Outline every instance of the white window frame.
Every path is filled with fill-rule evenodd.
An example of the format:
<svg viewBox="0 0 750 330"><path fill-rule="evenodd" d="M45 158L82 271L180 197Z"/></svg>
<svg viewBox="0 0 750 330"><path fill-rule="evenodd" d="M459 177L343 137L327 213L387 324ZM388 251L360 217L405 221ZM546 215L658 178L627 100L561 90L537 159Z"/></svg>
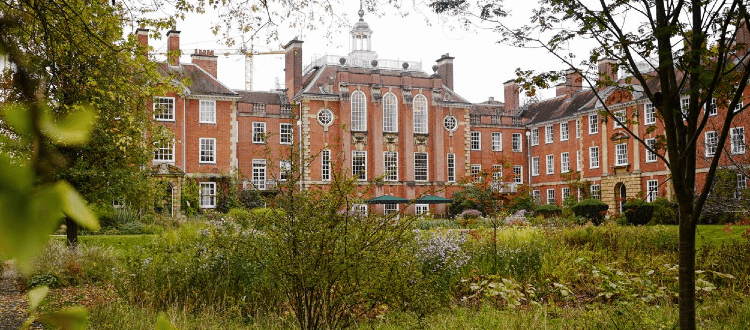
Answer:
<svg viewBox="0 0 750 330"><path fill-rule="evenodd" d="M541 191L539 190L533 190L532 193L532 198L538 203L540 203L541 199Z"/></svg>
<svg viewBox="0 0 750 330"><path fill-rule="evenodd" d="M580 118L576 118L576 138L579 139L580 139L582 134L581 133L581 120Z"/></svg>
<svg viewBox="0 0 750 330"><path fill-rule="evenodd" d="M623 128L625 126L618 123L618 120L623 123L626 121L626 110L620 110L612 112L613 120L613 129Z"/></svg>
<svg viewBox="0 0 750 330"><path fill-rule="evenodd" d="M204 164L216 164L216 138L199 138L199 163Z"/></svg>
<svg viewBox="0 0 750 330"><path fill-rule="evenodd" d="M429 180L429 158L428 153L418 152L414 152L414 181L424 182ZM419 164L420 159L423 154L424 158L424 164Z"/></svg>
<svg viewBox="0 0 750 330"><path fill-rule="evenodd" d="M513 168L514 177L514 181L513 182L517 184L523 184L523 166L521 165L514 165Z"/></svg>
<svg viewBox="0 0 750 330"><path fill-rule="evenodd" d="M655 108L653 104L649 102L644 104L644 125L652 125L656 124L656 121Z"/></svg>
<svg viewBox="0 0 750 330"><path fill-rule="evenodd" d="M646 143L647 148L645 148L646 153L645 162L648 163L652 163L657 162L657 154L653 152L650 151L649 148L653 149L656 142L656 138L649 138L644 140Z"/></svg>
<svg viewBox="0 0 750 330"><path fill-rule="evenodd" d="M324 181L331 181L331 151L328 149L323 149L321 152L321 180Z"/></svg>
<svg viewBox="0 0 750 330"><path fill-rule="evenodd" d="M395 94L391 92L387 92L383 97L382 101L383 113L383 131L389 133L394 133L398 132L398 103L397 98Z"/></svg>
<svg viewBox="0 0 750 330"><path fill-rule="evenodd" d="M164 97L158 96L154 97L152 106L153 112L153 118L157 121L169 121L173 122L176 121L175 116L175 97Z"/></svg>
<svg viewBox="0 0 750 330"><path fill-rule="evenodd" d="M384 215L386 215L395 214L399 212L399 204L383 204Z"/></svg>
<svg viewBox="0 0 750 330"><path fill-rule="evenodd" d="M745 144L745 140L744 127L736 127L734 128L730 128L731 154L744 154L746 148Z"/></svg>
<svg viewBox="0 0 750 330"><path fill-rule="evenodd" d="M592 184L590 187L590 196L595 199L601 199L601 192L600 185L598 184Z"/></svg>
<svg viewBox="0 0 750 330"><path fill-rule="evenodd" d="M266 167L267 163L266 159L252 159L252 185L258 190L266 190L267 171Z"/></svg>
<svg viewBox="0 0 750 330"><path fill-rule="evenodd" d="M565 201L570 195L570 188L568 187L562 187L561 190L561 201Z"/></svg>
<svg viewBox="0 0 750 330"><path fill-rule="evenodd" d="M266 123L264 122L252 122L252 143L257 144L265 144L266 142Z"/></svg>
<svg viewBox="0 0 750 330"><path fill-rule="evenodd" d="M446 154L447 182L455 182L456 180L456 167L455 154L451 153Z"/></svg>
<svg viewBox="0 0 750 330"><path fill-rule="evenodd" d="M216 124L216 100L205 100L201 99L199 102L199 123Z"/></svg>
<svg viewBox="0 0 750 330"><path fill-rule="evenodd" d="M546 155L546 172L545 172L547 175L554 174L554 155Z"/></svg>
<svg viewBox="0 0 750 330"><path fill-rule="evenodd" d="M200 182L200 208L216 208L216 182Z"/></svg>
<svg viewBox="0 0 750 330"><path fill-rule="evenodd" d="M531 131L531 139L530 144L533 146L535 146L539 144L539 129L537 128L533 128Z"/></svg>
<svg viewBox="0 0 750 330"><path fill-rule="evenodd" d="M547 189L547 204L556 204L555 193L555 189L553 188L549 188L551 189Z"/></svg>
<svg viewBox="0 0 750 330"><path fill-rule="evenodd" d="M553 125L548 125L546 126L545 127L545 144L550 144L554 142L554 129Z"/></svg>
<svg viewBox="0 0 750 330"><path fill-rule="evenodd" d="M429 204L415 204L415 214L418 215L428 214L429 212Z"/></svg>
<svg viewBox="0 0 750 330"><path fill-rule="evenodd" d="M743 190L747 189L747 177L742 173L736 173L737 183L736 189L734 193L734 198L738 199L742 197L742 194Z"/></svg>
<svg viewBox="0 0 750 330"><path fill-rule="evenodd" d="M559 124L560 130L560 141L568 141L569 139L569 123L567 122L563 122Z"/></svg>
<svg viewBox="0 0 750 330"><path fill-rule="evenodd" d="M471 169L472 182L479 182L481 179L480 173L481 171L481 164L471 164L470 171Z"/></svg>
<svg viewBox="0 0 750 330"><path fill-rule="evenodd" d="M714 116L718 115L718 111L717 102L716 98L712 98L706 103L706 107L708 111L708 115L710 116Z"/></svg>
<svg viewBox="0 0 750 330"><path fill-rule="evenodd" d="M568 173L570 170L570 159L569 152L564 152L562 153L561 154L561 173Z"/></svg>
<svg viewBox="0 0 750 330"><path fill-rule="evenodd" d="M492 151L502 151L502 133L500 132L493 132L491 133L492 143Z"/></svg>
<svg viewBox="0 0 750 330"><path fill-rule="evenodd" d="M160 142L158 141L154 143L155 150L154 152L153 163L174 163L174 145L173 141L162 141Z"/></svg>
<svg viewBox="0 0 750 330"><path fill-rule="evenodd" d="M353 92L350 98L351 100L351 131L367 131L367 101L365 93L359 90Z"/></svg>
<svg viewBox="0 0 750 330"><path fill-rule="evenodd" d="M384 174L383 179L384 181L393 182L398 181L398 152L393 152L385 151L383 156L384 162Z"/></svg>
<svg viewBox="0 0 750 330"><path fill-rule="evenodd" d="M621 143L615 145L615 158L616 160L615 165L620 166L624 165L628 165L628 150L627 143Z"/></svg>
<svg viewBox="0 0 750 330"><path fill-rule="evenodd" d="M279 169L279 180L282 181L286 181L290 178L289 177L292 172L291 171L292 166L291 165L291 161L287 160L280 160Z"/></svg>
<svg viewBox="0 0 750 330"><path fill-rule="evenodd" d="M367 181L367 151L360 151L354 150L356 151L352 151L352 176L356 178L359 181ZM361 163L357 162L361 161Z"/></svg>
<svg viewBox="0 0 750 330"><path fill-rule="evenodd" d="M427 99L423 94L419 94L414 97L413 102L414 133L421 134L428 134L428 106Z"/></svg>
<svg viewBox="0 0 750 330"><path fill-rule="evenodd" d="M279 143L282 145L292 145L293 143L293 125L290 123L280 123L279 138Z"/></svg>
<svg viewBox="0 0 750 330"><path fill-rule="evenodd" d="M646 189L647 202L653 202L658 196L658 180L647 180L646 184L647 190Z"/></svg>
<svg viewBox="0 0 750 330"><path fill-rule="evenodd" d="M521 133L512 133L512 148L513 152L522 152L522 137Z"/></svg>
<svg viewBox="0 0 750 330"><path fill-rule="evenodd" d="M470 134L470 146L472 151L477 151L481 150L481 132L477 131L471 131Z"/></svg>
<svg viewBox="0 0 750 330"><path fill-rule="evenodd" d="M714 156L717 150L718 140L718 135L716 131L707 131L704 133L705 151L705 155L706 157L710 157Z"/></svg>
<svg viewBox="0 0 750 330"><path fill-rule="evenodd" d="M689 110L690 102L690 98L686 96L687 97L681 97L680 102L680 108L683 118L686 118Z"/></svg>
<svg viewBox="0 0 750 330"><path fill-rule="evenodd" d="M502 181L503 172L502 171L502 165L498 165L496 164L491 166L493 167L492 177L494 181Z"/></svg>
<svg viewBox="0 0 750 330"><path fill-rule="evenodd" d="M582 152L581 150L577 150L576 152L577 160L577 165L576 169L577 171L581 171L583 168Z"/></svg>
<svg viewBox="0 0 750 330"><path fill-rule="evenodd" d="M364 217L368 216L368 211L369 209L367 204L353 204L351 208L352 212L360 216Z"/></svg>
<svg viewBox="0 0 750 330"><path fill-rule="evenodd" d="M589 147L589 169L592 169L599 168L600 164L600 158L599 147L597 146L591 146L593 147Z"/></svg>
<svg viewBox="0 0 750 330"><path fill-rule="evenodd" d="M534 156L536 157L532 157L532 176L538 176L540 172L540 160L538 156Z"/></svg>
<svg viewBox="0 0 750 330"><path fill-rule="evenodd" d="M593 114L588 116L589 118L589 128L588 126L589 135L598 134L598 116L597 114Z"/></svg>

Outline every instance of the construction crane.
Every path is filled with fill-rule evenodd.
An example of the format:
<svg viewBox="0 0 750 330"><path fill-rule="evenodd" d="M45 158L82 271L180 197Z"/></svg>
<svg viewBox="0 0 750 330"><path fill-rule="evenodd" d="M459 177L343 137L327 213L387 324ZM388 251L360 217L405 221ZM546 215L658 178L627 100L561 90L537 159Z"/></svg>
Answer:
<svg viewBox="0 0 750 330"><path fill-rule="evenodd" d="M245 57L245 90L252 90L253 82L253 57L259 55L281 55L285 54L285 50L275 50L260 52L253 50L252 45L250 51L242 52Z"/></svg>

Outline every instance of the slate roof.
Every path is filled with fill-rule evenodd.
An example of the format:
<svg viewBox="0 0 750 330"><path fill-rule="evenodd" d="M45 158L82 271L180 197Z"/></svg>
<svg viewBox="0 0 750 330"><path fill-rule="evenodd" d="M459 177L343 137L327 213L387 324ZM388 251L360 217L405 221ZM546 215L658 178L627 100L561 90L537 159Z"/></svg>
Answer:
<svg viewBox="0 0 750 330"><path fill-rule="evenodd" d="M192 95L231 96L237 96L237 93L231 90L222 83L220 81L198 66L192 63L182 63L178 66L169 66L165 63L160 63L160 70L165 74L175 74L177 79L189 79L190 83L187 87Z"/></svg>
<svg viewBox="0 0 750 330"><path fill-rule="evenodd" d="M283 105L290 104L287 98L285 91L282 90L278 91L243 91L239 90L235 92L238 93L241 98L239 101L241 103L260 103L274 105Z"/></svg>
<svg viewBox="0 0 750 330"><path fill-rule="evenodd" d="M593 109L596 100L594 90L590 89L586 89L578 91L569 98L565 95L541 101L528 105L524 116L530 119L527 125L532 125L564 117L573 116L575 113Z"/></svg>

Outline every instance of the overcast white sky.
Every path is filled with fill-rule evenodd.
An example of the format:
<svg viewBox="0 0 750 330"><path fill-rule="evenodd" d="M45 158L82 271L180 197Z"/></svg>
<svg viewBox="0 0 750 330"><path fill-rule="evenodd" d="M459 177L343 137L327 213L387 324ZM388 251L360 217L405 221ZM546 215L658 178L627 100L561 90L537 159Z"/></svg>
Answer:
<svg viewBox="0 0 750 330"><path fill-rule="evenodd" d="M467 31L442 25L436 15L424 9L406 5L402 11L410 13L405 17L396 14L393 8L382 8L383 17L367 12L364 18L373 31L372 49L377 52L379 59L397 59L422 62L423 72L432 73L431 67L442 54L448 53L454 57L454 90L471 102L482 102L493 96L497 100L503 101L503 82L515 78L515 69L556 70L565 69L562 63L541 49L520 49L496 43L500 36L490 31ZM279 50L281 46L298 35L303 42L303 67L321 55L347 55L349 51L349 35L350 27L334 32L331 38L324 37L324 29L317 31L298 30L294 31L281 27L279 31L279 40L272 44L260 44L257 40L253 48L258 51ZM215 21L215 14L192 15L184 22L178 23L177 29L181 31L181 47L184 55L181 61L188 62L193 49L227 49L210 31L210 23ZM269 90L275 88L276 78L284 87L283 55L255 56L254 75L254 90ZM235 89L244 89L244 59L240 56L220 56L218 64L218 78L229 87ZM514 21L519 22L527 21L529 6L537 5L533 0L513 4ZM347 1L338 11L347 13L351 27L358 19L359 1ZM166 52L166 40L149 40L157 52ZM554 91L542 91L540 99L554 96ZM429 19L432 24L428 25L424 18Z"/></svg>

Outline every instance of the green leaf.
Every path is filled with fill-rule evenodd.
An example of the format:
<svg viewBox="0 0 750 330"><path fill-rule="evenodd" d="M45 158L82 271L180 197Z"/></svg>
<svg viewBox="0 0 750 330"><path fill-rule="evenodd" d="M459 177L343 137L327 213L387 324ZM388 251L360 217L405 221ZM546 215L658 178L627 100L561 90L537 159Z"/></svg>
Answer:
<svg viewBox="0 0 750 330"><path fill-rule="evenodd" d="M54 231L62 217L60 195L53 186L46 186L27 193L21 193L9 191L0 191L0 242L0 249L12 259L16 259L21 270L29 272L32 259L44 248L50 234Z"/></svg>
<svg viewBox="0 0 750 330"><path fill-rule="evenodd" d="M80 306L75 306L73 307L65 308L53 313L42 315L39 319L40 321L55 327L65 330L82 330L86 328L88 321L88 315L86 309Z"/></svg>
<svg viewBox="0 0 750 330"><path fill-rule="evenodd" d="M91 230L99 230L100 226L97 218L89 209L84 200L72 186L66 182L60 181L55 186L56 190L59 192L62 203L62 210L64 214L75 221L82 226Z"/></svg>
<svg viewBox="0 0 750 330"><path fill-rule="evenodd" d="M32 289L27 293L29 309L30 312L33 312L45 298L49 291L49 288L46 286L40 286Z"/></svg>
<svg viewBox="0 0 750 330"><path fill-rule="evenodd" d="M155 330L177 330L177 328L172 325L168 319L167 315L166 314L162 312L158 316L157 322L155 328Z"/></svg>
<svg viewBox="0 0 750 330"><path fill-rule="evenodd" d="M14 103L10 103L2 105L1 112L5 121L19 133L25 135L30 133L32 129L31 121L30 117L28 113L28 108L22 104Z"/></svg>
<svg viewBox="0 0 750 330"><path fill-rule="evenodd" d="M0 154L0 188L7 189L16 192L27 192L32 186L34 179L33 171L27 163L21 160L12 161L10 157L5 154Z"/></svg>
<svg viewBox="0 0 750 330"><path fill-rule="evenodd" d="M91 107L83 106L76 106L74 110L64 118L55 122L50 112L46 111L42 117L40 125L45 134L55 142L64 145L78 145L86 143L88 141L94 122L96 113Z"/></svg>

